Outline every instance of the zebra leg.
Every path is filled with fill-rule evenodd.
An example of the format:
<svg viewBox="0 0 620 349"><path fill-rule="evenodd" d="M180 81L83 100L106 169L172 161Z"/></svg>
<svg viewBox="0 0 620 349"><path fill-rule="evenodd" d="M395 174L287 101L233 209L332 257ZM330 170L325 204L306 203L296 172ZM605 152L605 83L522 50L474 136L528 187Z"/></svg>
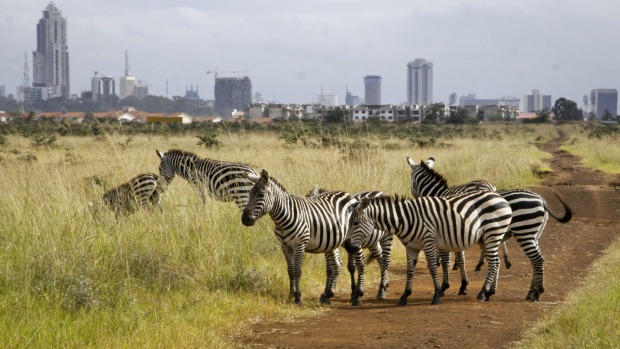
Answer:
<svg viewBox="0 0 620 349"><path fill-rule="evenodd" d="M510 262L507 250L506 242L504 240L501 244L502 249L504 258L505 265L506 269L510 269L512 264Z"/></svg>
<svg viewBox="0 0 620 349"><path fill-rule="evenodd" d="M408 296L410 296L412 292L413 277L415 273L415 269L417 264L418 256L420 251L406 246L407 264L407 277L405 290L400 298L398 305L406 305Z"/></svg>
<svg viewBox="0 0 620 349"><path fill-rule="evenodd" d="M381 241L382 252L379 261L381 272L381 280L377 296L377 299L385 299L387 294L387 289L389 286L389 280L388 271L390 263L391 247L393 236L392 234L387 234Z"/></svg>
<svg viewBox="0 0 620 349"><path fill-rule="evenodd" d="M435 290L434 295L432 299L431 304L440 304L443 291L442 290L442 286L440 286L439 281L437 266L437 250L434 239L429 242L424 242L424 250L427 261L427 265L434 284ZM447 259L447 262L442 261L442 267L445 274L448 274L449 270L449 263L450 253L446 253L447 258L442 258L442 259Z"/></svg>
<svg viewBox="0 0 620 349"><path fill-rule="evenodd" d="M320 296L320 300L321 304L331 304L331 297L333 297L341 267L342 263L338 249L334 249L333 251L325 253L326 261L326 272L327 276L326 287L324 293Z"/></svg>
<svg viewBox="0 0 620 349"><path fill-rule="evenodd" d="M534 237L531 235L526 237L520 236L516 236L518 242L529 258L533 269L533 274L530 289L526 296L526 300L533 301L540 301L540 296L544 291L544 258Z"/></svg>
<svg viewBox="0 0 620 349"><path fill-rule="evenodd" d="M445 294L445 290L449 289L450 287L450 278L449 274L451 254L450 252L442 251L440 252L439 253L439 260L442 267L443 277L443 281L441 287L441 291L440 295L442 298Z"/></svg>
<svg viewBox="0 0 620 349"><path fill-rule="evenodd" d="M298 290L296 287L296 283L295 281L296 275L294 271L295 269L295 251L287 245L281 242L281 248L283 252L287 265L287 269L289 280L289 298L295 298L295 303L301 306L300 294L298 294Z"/></svg>
<svg viewBox="0 0 620 349"><path fill-rule="evenodd" d="M483 247L481 245L481 250L479 259L478 263L475 268L475 271L481 271L481 269L485 262L485 251Z"/></svg>
<svg viewBox="0 0 620 349"><path fill-rule="evenodd" d="M495 293L498 277L500 262L498 252L498 248L499 242L490 241L484 243L486 244L484 248L486 252L485 256L488 263L488 273L483 287L480 292L477 296L477 299L481 301L489 301L491 296Z"/></svg>
<svg viewBox="0 0 620 349"><path fill-rule="evenodd" d="M467 287L469 283L465 267L465 253L462 251L456 253L456 263L461 275L461 285L459 289L458 295L464 295L468 294Z"/></svg>
<svg viewBox="0 0 620 349"><path fill-rule="evenodd" d="M351 302L353 306L361 306L362 304L360 297L364 295L365 268L366 263L362 248L355 250L351 255L353 257L355 266L357 267L358 275L357 285L356 289L352 290L352 297Z"/></svg>
<svg viewBox="0 0 620 349"><path fill-rule="evenodd" d="M351 283L351 294L350 301L353 302L354 300L357 287L355 273L356 267L354 257L352 252L351 251L347 251L347 269L350 275Z"/></svg>

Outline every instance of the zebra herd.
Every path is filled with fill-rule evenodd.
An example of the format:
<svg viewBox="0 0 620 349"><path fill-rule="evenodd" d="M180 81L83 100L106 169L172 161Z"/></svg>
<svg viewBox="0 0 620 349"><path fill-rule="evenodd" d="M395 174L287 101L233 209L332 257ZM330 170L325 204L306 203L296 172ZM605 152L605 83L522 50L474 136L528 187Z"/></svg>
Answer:
<svg viewBox="0 0 620 349"><path fill-rule="evenodd" d="M193 185L204 202L208 195L220 201L233 201L242 210L241 223L246 226L251 226L267 213L274 223L274 233L280 243L287 265L290 295L296 304L301 304L300 283L304 253L324 253L326 260L326 287L320 298L321 303L328 304L333 296L342 265L339 247L345 247L348 256L347 268L351 275L351 304L360 306L364 291L365 265L376 258L382 271L377 298L384 299L388 285L388 272L393 236L397 236L405 247L407 259L407 282L399 304L405 305L411 293L414 274L420 251L424 252L435 290L431 304L438 304L450 284L449 275L450 253L456 252L456 263L461 275L459 294L467 294L468 279L465 270L465 250L477 243L482 249L477 271L486 259L489 271L477 298L487 302L496 291L500 261L497 249L502 246L507 268L511 267L504 242L513 235L530 260L533 272L531 284L526 299L537 302L544 291L544 261L538 242L549 216L561 223L571 221L571 209L558 197L566 212L562 217L551 210L542 196L526 189L497 190L493 184L480 180L449 188L445 178L434 170L435 157L417 164L407 156L406 160L411 169L411 193L415 199L387 195L379 191L370 191L352 194L342 191L325 191L317 187L305 196L291 194L264 169L259 173L246 164L201 158L191 152L174 149L164 153L156 151L160 160L159 175L151 173L136 176L126 183L105 193L102 201L118 215L132 211L139 207L160 207L160 196L177 174ZM443 282L439 284L438 265L442 266ZM371 251L367 261L363 253L363 248Z"/></svg>

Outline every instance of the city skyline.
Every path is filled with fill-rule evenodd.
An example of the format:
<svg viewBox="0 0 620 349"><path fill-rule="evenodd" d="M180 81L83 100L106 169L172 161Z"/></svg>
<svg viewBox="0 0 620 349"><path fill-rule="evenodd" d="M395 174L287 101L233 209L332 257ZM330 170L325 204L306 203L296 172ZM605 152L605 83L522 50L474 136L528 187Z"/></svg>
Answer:
<svg viewBox="0 0 620 349"><path fill-rule="evenodd" d="M277 3L240 1L233 4L189 1L176 5L161 1L149 1L92 3L88 5L58 1L53 2L66 18L71 58L71 94L89 90L94 71L117 79L123 76L125 51L132 55L132 74L149 83L151 95L184 96L186 85L197 86L203 98L213 99L214 78L205 72L216 68L222 72L245 71L231 76L250 76L254 90L268 100L290 103L310 102L323 89L324 93L337 95L344 100L346 90L359 97L364 94L363 77L374 73L382 77L382 103L399 104L407 101L406 63L422 56L434 63L433 102L447 102L451 92L461 96L473 93L483 98L522 97L536 88L556 98L565 97L582 105L583 96L595 89L618 88L620 69L613 61L616 44L614 35L619 27L612 13L620 13L620 4L600 0L565 3L554 2L510 1L499 4L488 1L449 1L438 4L391 0L380 4L364 1L344 1L328 5L321 1L281 6ZM0 85L4 85L7 94L14 94L22 79L25 54L36 50L36 25L49 1L0 4L0 38L4 53L0 59ZM385 25L370 25L377 18L385 19ZM552 12L563 21L549 19L547 14Z"/></svg>

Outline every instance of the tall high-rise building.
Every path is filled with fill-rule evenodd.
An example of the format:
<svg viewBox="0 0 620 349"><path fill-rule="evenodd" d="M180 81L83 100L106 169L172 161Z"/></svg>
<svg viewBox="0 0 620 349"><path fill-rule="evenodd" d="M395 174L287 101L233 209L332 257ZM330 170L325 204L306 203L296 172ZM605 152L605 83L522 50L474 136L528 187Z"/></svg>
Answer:
<svg viewBox="0 0 620 349"><path fill-rule="evenodd" d="M214 109L223 117L230 117L233 110L243 111L247 105L252 104L252 87L250 78L246 76L244 77L217 77L215 80L214 92L215 100L215 104Z"/></svg>
<svg viewBox="0 0 620 349"><path fill-rule="evenodd" d="M381 105L381 83L382 79L381 76L373 75L369 75L364 77L365 92L365 98L364 105Z"/></svg>
<svg viewBox="0 0 620 349"><path fill-rule="evenodd" d="M410 105L428 105L433 103L433 64L425 59L419 58L407 64L407 103Z"/></svg>
<svg viewBox="0 0 620 349"><path fill-rule="evenodd" d="M136 79L135 76L131 75L130 72L129 58L127 50L125 52L125 65L124 76L121 76L119 80L120 81L119 92L119 98L124 99L130 96L134 96L135 94Z"/></svg>
<svg viewBox="0 0 620 349"><path fill-rule="evenodd" d="M590 97L591 113L595 115L597 119L601 119L605 115L607 110L613 117L617 117L618 94L617 89L595 89L591 91Z"/></svg>
<svg viewBox="0 0 620 349"><path fill-rule="evenodd" d="M533 89L531 95L524 95L524 106L523 111L528 113L541 111L544 110L551 110L552 106L551 103L551 99L552 99L551 95L545 95L541 94L539 90Z"/></svg>
<svg viewBox="0 0 620 349"><path fill-rule="evenodd" d="M67 22L53 2L50 2L43 12L43 18L40 19L37 25L37 50L33 52L33 87L37 87L46 88L50 97L63 97L68 98L70 94L69 65L69 55L67 43Z"/></svg>
<svg viewBox="0 0 620 349"><path fill-rule="evenodd" d="M92 97L94 101L99 101L116 95L115 88L115 81L113 77L99 75L97 71L91 80L91 85Z"/></svg>

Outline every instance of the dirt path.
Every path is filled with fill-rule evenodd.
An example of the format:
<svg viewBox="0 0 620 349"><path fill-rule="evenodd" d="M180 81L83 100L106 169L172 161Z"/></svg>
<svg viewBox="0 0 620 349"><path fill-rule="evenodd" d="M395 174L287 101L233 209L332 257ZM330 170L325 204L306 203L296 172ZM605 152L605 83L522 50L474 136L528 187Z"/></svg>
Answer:
<svg viewBox="0 0 620 349"><path fill-rule="evenodd" d="M453 288L448 290L440 305L430 306L432 292L428 272L424 264L417 266L413 292L406 307L397 306L398 299L404 288L405 265L391 266L391 282L388 299L381 301L373 300L377 285L368 279L364 307L352 307L347 304L346 295L336 295L333 309L321 317L302 319L290 322L258 323L253 325L249 334L238 341L244 345L257 348L506 348L519 339L542 314L560 307L569 292L579 286L591 264L609 244L620 236L618 232L620 208L620 175L613 176L579 167L579 158L557 149L564 139L556 139L539 147L554 155L549 164L553 170L543 185L532 189L544 196L554 211L563 214L562 208L552 193L557 192L573 209L573 220L567 224L560 224L551 218L539 243L546 260L545 277L546 292L541 296L541 302L532 303L524 300L531 278L530 262L512 238L508 244L513 264L511 269L501 268L497 294L488 302L481 303L475 299L486 274L486 266L482 272L473 272L474 253L470 252L467 268L470 279L469 296L457 296L458 274L452 273Z"/></svg>

